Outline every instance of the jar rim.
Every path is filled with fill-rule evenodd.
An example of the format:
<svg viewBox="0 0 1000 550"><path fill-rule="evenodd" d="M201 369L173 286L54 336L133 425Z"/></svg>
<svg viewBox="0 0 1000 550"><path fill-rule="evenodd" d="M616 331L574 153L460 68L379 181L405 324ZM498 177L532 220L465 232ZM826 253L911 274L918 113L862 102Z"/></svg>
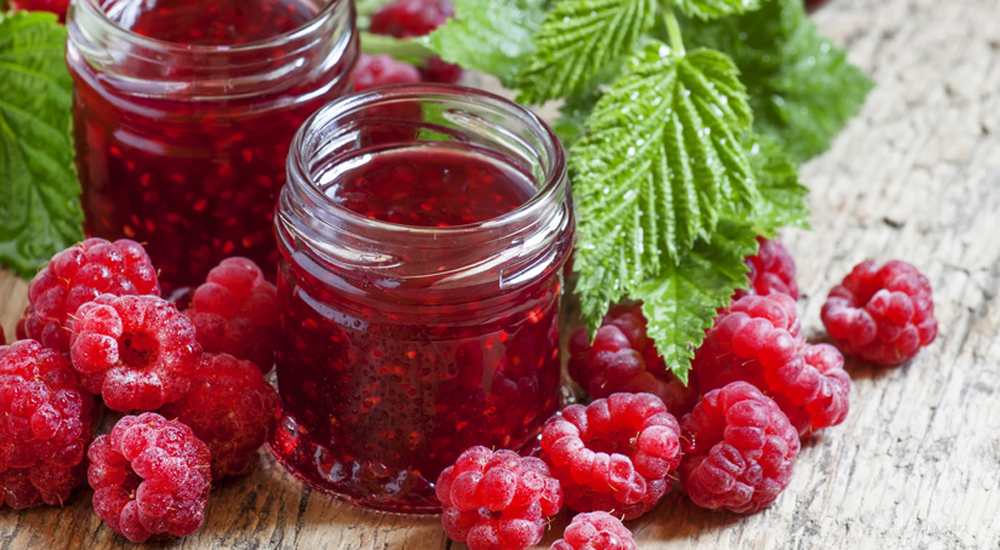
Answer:
<svg viewBox="0 0 1000 550"><path fill-rule="evenodd" d="M323 106L309 117L297 131L292 141L288 161L289 185L296 180L308 183L301 188L312 199L332 209L346 221L389 233L404 233L415 237L426 236L458 236L475 233L521 222L526 218L537 215L538 210L548 208L554 195L565 191L565 153L555 132L533 112L511 100L487 91L453 84L431 83L387 85L343 96ZM544 181L540 181L533 195L513 210L482 221L445 227L410 225L374 219L349 209L322 192L304 168L307 159L303 157L307 136L310 131L387 100L396 101L416 100L445 102L459 104L463 103L480 108L485 106L505 115L513 116L526 125L546 149L546 162L543 167Z"/></svg>
<svg viewBox="0 0 1000 550"><path fill-rule="evenodd" d="M300 39L316 32L319 27L337 11L339 4L346 0L325 0L325 5L307 21L294 29L277 34L268 38L242 44L224 45L187 44L159 39L139 34L121 25L107 14L102 4L103 0L81 0L77 2L72 2L69 9L91 9L100 21L108 25L107 31L132 44L158 51L191 55L202 55L214 53L235 54L245 54L268 49Z"/></svg>

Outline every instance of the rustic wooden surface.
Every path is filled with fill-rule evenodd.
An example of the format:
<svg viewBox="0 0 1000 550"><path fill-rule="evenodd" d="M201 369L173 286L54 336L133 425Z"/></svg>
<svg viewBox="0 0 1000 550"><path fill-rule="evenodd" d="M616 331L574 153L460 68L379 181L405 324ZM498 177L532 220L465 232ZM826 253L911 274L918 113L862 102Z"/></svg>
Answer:
<svg viewBox="0 0 1000 550"><path fill-rule="evenodd" d="M812 189L813 231L788 231L783 238L798 262L804 330L811 339L823 338L818 313L827 291L859 260L901 258L916 264L933 282L940 333L936 342L904 367L884 371L849 362L854 383L850 415L844 423L805 442L791 485L768 511L749 517L700 510L675 490L653 513L629 523L642 549L719 548L934 548L1000 548L1000 342L994 341L1000 326L1000 121L1000 3L996 0L833 0L814 17L825 34L849 48L851 59L879 82L859 117L843 132L831 150L804 167L803 179ZM265 455L261 469L248 479L229 481L213 491L204 528L189 538L151 545L164 548L463 549L465 545L447 542L436 517L395 516L365 511L306 490ZM57 548L115 549L133 546L103 527L88 505L92 493L84 488L63 510L0 511L0 549ZM9 339L25 303L26 284L0 271L0 320ZM557 537L568 518L558 517L543 542L545 548Z"/></svg>

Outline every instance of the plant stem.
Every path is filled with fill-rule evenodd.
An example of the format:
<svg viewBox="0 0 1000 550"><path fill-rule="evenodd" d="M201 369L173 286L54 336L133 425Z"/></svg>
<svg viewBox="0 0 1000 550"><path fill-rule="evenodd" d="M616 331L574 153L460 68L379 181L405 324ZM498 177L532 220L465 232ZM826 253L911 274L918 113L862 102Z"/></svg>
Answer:
<svg viewBox="0 0 1000 550"><path fill-rule="evenodd" d="M390 36L373 34L363 30L360 34L360 43L363 52L371 55L388 54L402 61L419 64L428 58L437 54L416 40L408 39L401 39Z"/></svg>
<svg viewBox="0 0 1000 550"><path fill-rule="evenodd" d="M673 9L668 3L664 2L662 5L664 21L666 25L668 34L669 41L671 48L675 50L677 54L683 56L685 53L685 48L683 42L679 24Z"/></svg>

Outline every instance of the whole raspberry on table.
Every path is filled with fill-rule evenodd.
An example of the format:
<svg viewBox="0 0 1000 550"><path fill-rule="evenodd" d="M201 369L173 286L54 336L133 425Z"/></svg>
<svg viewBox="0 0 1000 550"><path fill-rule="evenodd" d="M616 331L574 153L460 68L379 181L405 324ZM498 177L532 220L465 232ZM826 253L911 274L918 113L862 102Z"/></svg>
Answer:
<svg viewBox="0 0 1000 550"><path fill-rule="evenodd" d="M273 368L278 325L276 287L266 280L260 268L250 259L230 256L209 272L206 282L195 289L190 306L182 312L194 323L197 339L205 352L224 353L252 362L265 374Z"/></svg>
<svg viewBox="0 0 1000 550"><path fill-rule="evenodd" d="M880 267L870 260L859 263L831 292L821 311L821 318L828 334L844 353L881 366L896 366L915 356L919 349L932 343L936 337L938 328L935 320L931 286L927 278L908 262L892 260Z"/></svg>
<svg viewBox="0 0 1000 550"><path fill-rule="evenodd" d="M41 271L28 283L29 304L19 328L24 337L37 340L47 347L61 351L70 351L69 316L75 313L80 306L102 294L127 295L161 295L156 272L143 247L134 241L123 239L112 242L98 238L91 238L57 253Z"/></svg>
<svg viewBox="0 0 1000 550"><path fill-rule="evenodd" d="M653 508L665 494L671 482L668 476L680 463L680 433L676 418L668 412L662 401L652 394L617 393L586 405L570 405L547 422L543 429L541 440L542 458L550 465L564 492L566 506L578 512L604 511L628 519L636 518Z"/></svg>
<svg viewBox="0 0 1000 550"><path fill-rule="evenodd" d="M207 446L193 434L189 427L178 421L168 421L157 413L144 413L138 416L125 416L118 421L110 434L96 437L87 454L91 462L88 472L89 485L94 489L93 504L95 511L111 529L134 542L143 542L151 538L160 539L191 534L202 525L211 483L210 454Z"/></svg>
<svg viewBox="0 0 1000 550"><path fill-rule="evenodd" d="M211 452L213 480L233 475L244 475L253 471L258 461L258 450L273 434L277 424L278 396L274 388L264 380L263 375L253 363L229 355L205 353L197 371L192 379L191 388L180 401L165 406L158 411L167 418L174 418L190 427L195 435L207 444Z"/></svg>
<svg viewBox="0 0 1000 550"><path fill-rule="evenodd" d="M843 367L843 358L837 350L827 344L809 345L801 342L800 323L794 300L788 295L776 293L764 296L749 295L735 301L718 315L695 356L692 366L703 392L719 388L733 381L741 380L751 383L776 401L801 434L843 422L849 408L850 379Z"/></svg>
<svg viewBox="0 0 1000 550"><path fill-rule="evenodd" d="M406 38L426 35L455 15L453 3L449 0L396 0L385 5L372 15L369 30L373 34L393 36L397 38ZM461 78L463 71L460 66L445 62L438 56L432 56L420 70L424 81L432 82L455 83Z"/></svg>
<svg viewBox="0 0 1000 550"><path fill-rule="evenodd" d="M352 74L356 91L361 91L378 86L394 84L409 84L416 83L421 81L420 73L416 67L398 60L387 54L370 55L362 53L359 57Z"/></svg>
<svg viewBox="0 0 1000 550"><path fill-rule="evenodd" d="M92 396L79 386L76 374L62 354L33 340L19 340L8 346L0 346L0 504L19 509L41 504L60 506L69 498L71 491L83 481L86 467L84 460L86 446L90 439L94 420Z"/></svg>
<svg viewBox="0 0 1000 550"><path fill-rule="evenodd" d="M563 537L552 544L549 550L639 550L630 530L616 517L602 511L578 514L574 516L569 526L565 529Z"/></svg>
<svg viewBox="0 0 1000 550"><path fill-rule="evenodd" d="M707 393L691 413L681 420L684 454L678 471L682 488L698 506L713 509L726 509L737 513L750 514L770 505L789 484L793 470L793 458L799 453L800 445L798 433L775 402L750 383L737 381Z"/></svg>
<svg viewBox="0 0 1000 550"><path fill-rule="evenodd" d="M613 306L605 316L591 344L587 328L581 327L574 332L569 343L570 358L568 362L568 371L571 377L594 398L601 398L620 392L654 394L662 400L672 414L680 416L690 411L698 398L697 381L691 377L686 385L674 376L658 353L653 342L647 335L647 321L643 315L640 303L621 303Z"/></svg>
<svg viewBox="0 0 1000 550"><path fill-rule="evenodd" d="M191 378L201 361L202 349L195 337L195 326L169 302L154 296L118 296L104 294L81 306L72 325L71 359L73 366L80 374L83 385L88 391L101 394L106 405L114 411L153 410L180 399L189 390Z"/></svg>
<svg viewBox="0 0 1000 550"><path fill-rule="evenodd" d="M746 263L749 268L748 277L750 281L749 289L738 289L733 299L737 299L749 294L760 295L766 295L777 292L787 294L797 301L799 297L799 290L796 279L796 264L786 248L779 241L757 237L759 248L757 254L746 258Z"/></svg>
<svg viewBox="0 0 1000 550"><path fill-rule="evenodd" d="M549 469L543 461L534 457L523 457L510 450L491 451L484 446L474 446L463 452L452 466L445 468L437 479L435 490L443 508L442 522L446 534L454 540L466 543L471 550L521 550L536 545L543 536L546 518L559 512L562 505L562 491L557 480L550 476Z"/></svg>

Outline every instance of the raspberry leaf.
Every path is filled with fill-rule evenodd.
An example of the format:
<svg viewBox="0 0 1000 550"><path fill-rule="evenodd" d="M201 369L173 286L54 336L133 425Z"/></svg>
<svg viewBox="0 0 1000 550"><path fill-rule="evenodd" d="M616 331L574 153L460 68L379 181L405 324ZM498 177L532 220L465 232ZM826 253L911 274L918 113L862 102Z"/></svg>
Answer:
<svg viewBox="0 0 1000 550"><path fill-rule="evenodd" d="M745 142L745 148L756 179L761 199L754 214L750 219L757 234L773 239L781 227L792 226L808 229L810 212L805 198L810 190L800 183L797 165L783 149L772 139L761 135L751 135Z"/></svg>
<svg viewBox="0 0 1000 550"><path fill-rule="evenodd" d="M653 28L658 10L657 0L555 0L555 5L547 14L540 30L535 38L536 51L527 61L515 80L515 86L520 92L519 100L525 103L541 103L551 99L575 95L600 71L633 51L642 36Z"/></svg>
<svg viewBox="0 0 1000 550"><path fill-rule="evenodd" d="M801 0L769 0L757 11L710 22L702 22L694 19L682 21L685 43L721 50L733 58L748 89L757 131L773 138L799 163L826 150L833 138L857 112L873 85L871 80L847 61L845 51L836 47L819 35L815 26L805 13Z"/></svg>
<svg viewBox="0 0 1000 550"><path fill-rule="evenodd" d="M704 20L708 20L734 14L739 14L759 9L760 7L760 2L756 0L672 0L672 4L686 15Z"/></svg>
<svg viewBox="0 0 1000 550"><path fill-rule="evenodd" d="M631 298L642 301L642 311L648 322L648 334L655 342L657 350L676 377L687 384L690 361L712 323L716 311L727 304L736 289L748 287L744 258L757 252L757 245L753 229L746 224L725 220L719 223L712 242L700 242L676 264L669 264L660 276L642 282L630 294Z"/></svg>
<svg viewBox="0 0 1000 550"><path fill-rule="evenodd" d="M80 189L74 170L71 134L71 79L64 60L65 28L58 24L56 15L40 12L0 15L0 264L9 266L21 276L30 277L46 258L82 239L82 215L78 200Z"/></svg>
<svg viewBox="0 0 1000 550"><path fill-rule="evenodd" d="M526 57L534 51L533 37L538 30L543 19L543 0L454 0L455 16L426 36L413 39L432 49L445 61L496 75L505 83L509 84L518 68Z"/></svg>

